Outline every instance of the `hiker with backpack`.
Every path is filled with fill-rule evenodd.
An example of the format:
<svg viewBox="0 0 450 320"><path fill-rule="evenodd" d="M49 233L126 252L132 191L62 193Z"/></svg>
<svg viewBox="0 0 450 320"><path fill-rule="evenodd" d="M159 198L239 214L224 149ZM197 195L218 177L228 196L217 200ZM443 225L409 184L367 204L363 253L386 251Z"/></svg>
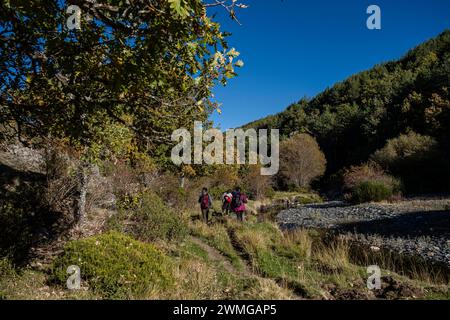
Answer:
<svg viewBox="0 0 450 320"><path fill-rule="evenodd" d="M241 193L241 189L240 188L236 188L232 195L233 196L232 200L232 204L231 207L234 213L236 213L238 221L243 222L244 220L244 215L246 211L246 207L245 205L248 201L247 197L245 194Z"/></svg>
<svg viewBox="0 0 450 320"><path fill-rule="evenodd" d="M202 192L199 198L199 201L201 209L202 214L202 218L206 225L209 221L209 212L212 206L213 202L212 198L209 194L207 188L203 188Z"/></svg>
<svg viewBox="0 0 450 320"><path fill-rule="evenodd" d="M222 215L226 215L228 216L231 210L231 204L233 196L231 190L229 190L223 194L222 199Z"/></svg>

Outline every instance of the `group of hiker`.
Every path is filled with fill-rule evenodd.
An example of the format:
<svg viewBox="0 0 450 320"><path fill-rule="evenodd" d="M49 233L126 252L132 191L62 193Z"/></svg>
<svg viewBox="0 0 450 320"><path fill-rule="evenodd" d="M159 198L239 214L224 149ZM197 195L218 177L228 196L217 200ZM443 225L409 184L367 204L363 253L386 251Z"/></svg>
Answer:
<svg viewBox="0 0 450 320"><path fill-rule="evenodd" d="M226 191L222 196L221 203L222 201L222 215L227 216L231 213L235 213L237 217L238 221L243 222L246 209L246 204L248 201L247 195L243 194L238 186L234 191L230 190ZM213 199L209 193L207 188L203 188L203 189L199 198L200 208L201 206L202 220L207 224L209 221L209 214L211 209L213 205Z"/></svg>

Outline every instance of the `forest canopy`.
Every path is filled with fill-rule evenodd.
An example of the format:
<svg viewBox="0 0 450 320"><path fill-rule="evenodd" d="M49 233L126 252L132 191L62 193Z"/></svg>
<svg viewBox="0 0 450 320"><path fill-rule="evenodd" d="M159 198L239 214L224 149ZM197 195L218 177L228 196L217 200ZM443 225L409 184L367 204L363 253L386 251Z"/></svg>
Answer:
<svg viewBox="0 0 450 320"><path fill-rule="evenodd" d="M194 120L205 121L210 113L219 106L211 97L211 89L218 84L226 84L227 80L235 76L235 68L243 65L237 58L239 54L234 48L229 48L226 41L227 35L209 15L206 8L219 6L235 18L235 9L243 6L235 1L167 0L134 1L108 0L97 1L83 0L64 1L54 0L8 0L0 3L0 124L3 128L0 139L7 140L13 135L29 143L31 137L62 138L81 149L105 144L104 137L112 134L111 129L118 129L112 135L125 136L137 148L153 155L166 153L164 144L170 141L170 134L177 128L191 126ZM77 5L81 12L80 27L72 30L67 27L67 20L72 16L67 11L68 5Z"/></svg>

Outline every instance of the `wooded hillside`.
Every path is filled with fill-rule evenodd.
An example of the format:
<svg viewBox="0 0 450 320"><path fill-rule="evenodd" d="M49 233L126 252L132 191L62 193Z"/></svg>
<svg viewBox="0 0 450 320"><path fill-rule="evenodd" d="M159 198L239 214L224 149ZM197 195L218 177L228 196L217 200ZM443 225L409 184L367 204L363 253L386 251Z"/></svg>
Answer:
<svg viewBox="0 0 450 320"><path fill-rule="evenodd" d="M283 137L288 137L297 132L311 133L318 141L328 160L328 174L333 174L346 167L367 161L374 152L384 146L388 140L411 131L434 138L437 142L438 158L446 160L438 164L434 157L432 174L439 180L448 180L449 175L448 164L450 129L450 31L446 31L412 50L399 60L377 65L373 69L356 74L328 89L311 99L303 99L289 107L281 113L256 121L245 126L257 128L279 128ZM448 191L448 184L445 183L435 188L440 191ZM422 163L419 167L424 168L428 164Z"/></svg>

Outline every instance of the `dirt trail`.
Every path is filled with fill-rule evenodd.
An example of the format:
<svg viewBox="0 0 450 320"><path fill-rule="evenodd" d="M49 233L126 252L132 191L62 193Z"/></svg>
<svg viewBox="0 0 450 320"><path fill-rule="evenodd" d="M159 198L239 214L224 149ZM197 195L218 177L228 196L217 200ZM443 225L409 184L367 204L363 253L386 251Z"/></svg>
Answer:
<svg viewBox="0 0 450 320"><path fill-rule="evenodd" d="M249 270L253 270L252 266L251 259L249 255L243 247L242 245L237 238L236 234L234 229L228 226L227 225L226 229L231 243L235 251L241 259L248 270L252 273L254 273Z"/></svg>
<svg viewBox="0 0 450 320"><path fill-rule="evenodd" d="M200 239L195 237L191 237L190 240L197 245L203 249L208 255L208 256L212 261L221 265L229 272L234 274L238 274L247 275L236 269L226 257L221 254L218 250L212 247Z"/></svg>

